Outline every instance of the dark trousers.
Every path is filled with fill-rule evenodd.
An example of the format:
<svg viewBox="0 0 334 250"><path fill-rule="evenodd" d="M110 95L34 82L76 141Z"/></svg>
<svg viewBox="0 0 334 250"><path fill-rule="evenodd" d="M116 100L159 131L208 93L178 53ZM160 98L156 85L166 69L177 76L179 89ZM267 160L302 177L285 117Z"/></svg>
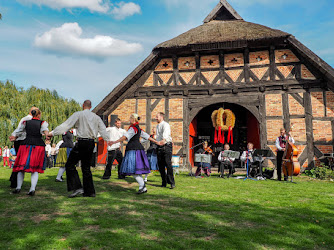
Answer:
<svg viewBox="0 0 334 250"><path fill-rule="evenodd" d="M220 172L221 174L219 175L224 176L224 172L225 168L228 168L229 170L229 175L232 175L234 172L234 167L232 162L228 161L224 161L220 163Z"/></svg>
<svg viewBox="0 0 334 250"><path fill-rule="evenodd" d="M158 165L162 180L162 186L166 186L168 182L168 184L175 185L172 164L171 160L172 158L172 143L168 143L163 146L159 146L157 151ZM167 175L165 169L165 168L167 168Z"/></svg>
<svg viewBox="0 0 334 250"><path fill-rule="evenodd" d="M12 173L9 180L11 182L10 187L12 188L16 188L17 186L17 176L18 172L12 172ZM16 153L17 156L18 152L18 151L22 141L16 141L14 142L14 146Z"/></svg>
<svg viewBox="0 0 334 250"><path fill-rule="evenodd" d="M110 177L111 175L111 173L112 165L115 159L117 160L118 164L118 178L124 178L122 174L120 172L121 167L123 159L123 157L122 153L120 149L118 149L114 150L108 151L108 159L105 171L103 177Z"/></svg>
<svg viewBox="0 0 334 250"><path fill-rule="evenodd" d="M277 151L277 177L278 175L277 180L281 181L282 173L282 160L284 153L284 151Z"/></svg>
<svg viewBox="0 0 334 250"><path fill-rule="evenodd" d="M94 147L95 145L93 140L79 140L71 151L67 161L65 165L66 170L67 182L68 191L73 191L82 188L81 182L78 173L76 169L76 164L81 160L81 166L83 177L83 186L84 194L87 195L95 194L95 192L92 175L90 168Z"/></svg>

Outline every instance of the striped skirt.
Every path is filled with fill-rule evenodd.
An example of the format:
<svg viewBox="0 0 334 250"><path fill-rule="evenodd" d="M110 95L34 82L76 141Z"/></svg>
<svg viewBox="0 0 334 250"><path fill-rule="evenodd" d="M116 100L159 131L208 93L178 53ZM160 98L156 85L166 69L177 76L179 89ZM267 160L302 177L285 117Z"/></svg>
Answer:
<svg viewBox="0 0 334 250"><path fill-rule="evenodd" d="M65 167L65 165L66 163L71 150L73 149L71 148L61 148L60 147L59 152L56 159L55 167Z"/></svg>

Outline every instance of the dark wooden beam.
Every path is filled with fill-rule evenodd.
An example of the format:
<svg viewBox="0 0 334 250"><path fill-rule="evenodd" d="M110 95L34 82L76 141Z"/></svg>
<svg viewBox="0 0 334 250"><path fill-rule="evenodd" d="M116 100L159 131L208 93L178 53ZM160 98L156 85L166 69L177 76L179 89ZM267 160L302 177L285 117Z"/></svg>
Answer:
<svg viewBox="0 0 334 250"><path fill-rule="evenodd" d="M304 103L303 96L302 98L299 94L295 93L291 93L290 95L300 104L304 107Z"/></svg>
<svg viewBox="0 0 334 250"><path fill-rule="evenodd" d="M152 113L151 109L152 111L151 106L151 99L146 99L146 130L150 135L151 129L151 111Z"/></svg>
<svg viewBox="0 0 334 250"><path fill-rule="evenodd" d="M290 131L291 126L290 125L290 115L289 108L288 95L289 94L286 93L282 94L282 100L283 116L283 121L284 127L286 131Z"/></svg>
<svg viewBox="0 0 334 250"><path fill-rule="evenodd" d="M166 122L169 122L169 97L166 97L165 100L165 118Z"/></svg>
<svg viewBox="0 0 334 250"><path fill-rule="evenodd" d="M249 48L245 48L244 53L244 74L245 82L248 83L250 82L250 76L249 59Z"/></svg>
<svg viewBox="0 0 334 250"><path fill-rule="evenodd" d="M189 126L191 122L190 119L190 114L188 104L188 98L187 98L183 100L183 116L184 120L183 127L183 153L186 157L185 158L186 162L186 166L188 166L190 165L189 160Z"/></svg>
<svg viewBox="0 0 334 250"><path fill-rule="evenodd" d="M304 150L302 151L304 152L298 152L301 153L301 154L298 159L300 166L301 168L305 162L308 158L307 151L308 153L307 146L306 146Z"/></svg>
<svg viewBox="0 0 334 250"><path fill-rule="evenodd" d="M267 143L267 136L266 111L266 105L265 94L261 94L259 97L260 104L258 105L259 113L259 117L260 133L260 137L261 149L266 149L268 144Z"/></svg>
<svg viewBox="0 0 334 250"><path fill-rule="evenodd" d="M200 71L201 73L200 68L200 56L198 52L195 54L196 70L196 85L201 85L201 76Z"/></svg>
<svg viewBox="0 0 334 250"><path fill-rule="evenodd" d="M307 150L308 160L308 166L309 168L313 168L314 166L314 159L313 161L314 153L314 144L313 129L312 108L311 97L310 92L305 92L303 96L304 101L305 113L306 119L305 117L306 129L307 146L308 152Z"/></svg>
<svg viewBox="0 0 334 250"><path fill-rule="evenodd" d="M270 79L271 81L275 81L276 79L275 75L276 77L275 70L276 72L275 56L275 47L273 46L271 46L269 52L270 64L269 68L270 74Z"/></svg>

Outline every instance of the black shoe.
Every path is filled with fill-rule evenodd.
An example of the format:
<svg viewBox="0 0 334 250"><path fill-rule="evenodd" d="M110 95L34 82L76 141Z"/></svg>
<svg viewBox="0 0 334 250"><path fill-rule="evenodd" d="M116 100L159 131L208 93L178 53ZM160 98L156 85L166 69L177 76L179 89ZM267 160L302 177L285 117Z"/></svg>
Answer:
<svg viewBox="0 0 334 250"><path fill-rule="evenodd" d="M82 188L80 189L75 190L72 194L68 195L69 198L73 198L77 196L82 195L84 193Z"/></svg>
<svg viewBox="0 0 334 250"><path fill-rule="evenodd" d="M55 179L55 182L64 182L61 180Z"/></svg>
<svg viewBox="0 0 334 250"><path fill-rule="evenodd" d="M89 194L83 194L83 197L96 197L96 194L94 193L92 194L87 195Z"/></svg>
<svg viewBox="0 0 334 250"><path fill-rule="evenodd" d="M163 184L159 187L165 187L167 186Z"/></svg>
<svg viewBox="0 0 334 250"><path fill-rule="evenodd" d="M146 187L145 187L141 189L136 193L139 194L147 193L147 191Z"/></svg>
<svg viewBox="0 0 334 250"><path fill-rule="evenodd" d="M19 194L21 190L22 189L16 189L12 191L12 194Z"/></svg>
<svg viewBox="0 0 334 250"><path fill-rule="evenodd" d="M102 179L110 179L110 176L103 176Z"/></svg>
<svg viewBox="0 0 334 250"><path fill-rule="evenodd" d="M173 183L170 188L170 189L174 189L175 187L175 185Z"/></svg>
<svg viewBox="0 0 334 250"><path fill-rule="evenodd" d="M27 195L32 196L36 195L35 194L35 191L31 191L27 193Z"/></svg>

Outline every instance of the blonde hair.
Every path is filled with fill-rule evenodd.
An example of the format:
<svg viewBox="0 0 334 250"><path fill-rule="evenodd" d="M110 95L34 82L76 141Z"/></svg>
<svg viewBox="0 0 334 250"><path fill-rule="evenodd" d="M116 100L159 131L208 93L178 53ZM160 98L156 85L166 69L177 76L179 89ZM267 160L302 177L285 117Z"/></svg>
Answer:
<svg viewBox="0 0 334 250"><path fill-rule="evenodd" d="M134 113L133 114L132 113L130 117L133 117L135 120L135 122L139 122L140 118L138 114Z"/></svg>

